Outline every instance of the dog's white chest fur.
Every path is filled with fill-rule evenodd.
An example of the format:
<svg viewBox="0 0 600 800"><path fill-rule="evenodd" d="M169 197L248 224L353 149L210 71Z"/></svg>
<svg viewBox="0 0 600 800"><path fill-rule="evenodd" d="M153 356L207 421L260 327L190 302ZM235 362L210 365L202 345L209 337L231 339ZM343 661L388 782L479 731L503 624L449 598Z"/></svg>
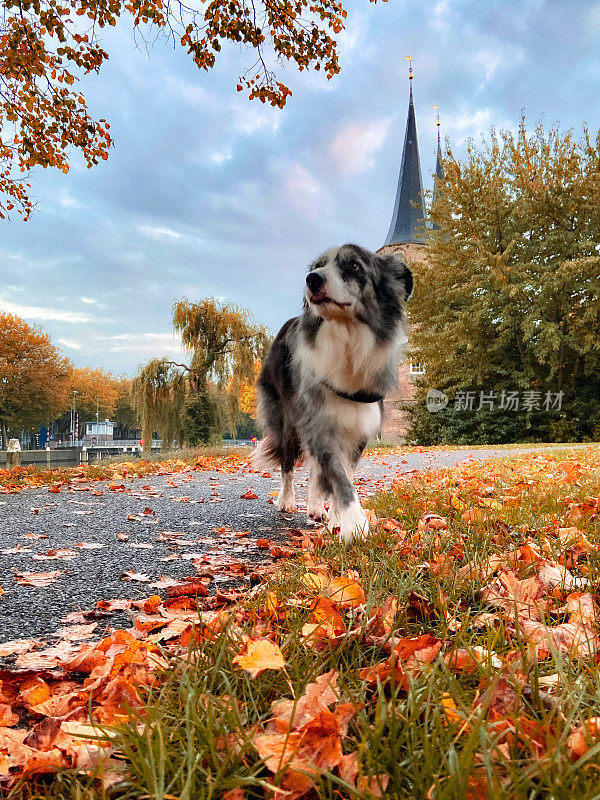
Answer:
<svg viewBox="0 0 600 800"><path fill-rule="evenodd" d="M362 390L369 391L377 374L388 367L396 343L379 344L373 333L367 326L353 320L349 325L339 321L325 320L320 327L313 346L302 342L300 363L303 374L309 381L325 381L331 386L350 394ZM337 424L353 442L364 438L369 439L381 431L381 411L378 403L359 403L342 398L328 391L322 411L327 415L334 418Z"/></svg>
<svg viewBox="0 0 600 800"><path fill-rule="evenodd" d="M375 375L384 369L390 358L390 344L381 345L377 343L371 330L365 325L354 322L347 324L337 321L325 320L319 328L313 347L304 344L301 361L303 370L309 370L320 380L325 380L341 390L350 393L368 388Z"/></svg>
<svg viewBox="0 0 600 800"><path fill-rule="evenodd" d="M333 418L338 426L351 440L370 439L380 433L381 423L381 410L378 402L370 403L359 403L344 399L330 393L324 405L324 411Z"/></svg>

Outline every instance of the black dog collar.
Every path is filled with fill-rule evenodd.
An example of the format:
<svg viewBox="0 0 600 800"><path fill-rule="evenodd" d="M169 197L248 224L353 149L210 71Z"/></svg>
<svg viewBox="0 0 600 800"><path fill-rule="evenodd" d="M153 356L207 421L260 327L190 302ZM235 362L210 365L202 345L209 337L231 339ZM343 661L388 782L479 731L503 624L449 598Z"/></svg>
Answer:
<svg viewBox="0 0 600 800"><path fill-rule="evenodd" d="M350 401L362 403L371 403L383 401L384 396L378 393L373 393L361 390L351 394L342 391L334 387L326 381L321 381L321 383L333 393L342 398Z"/></svg>

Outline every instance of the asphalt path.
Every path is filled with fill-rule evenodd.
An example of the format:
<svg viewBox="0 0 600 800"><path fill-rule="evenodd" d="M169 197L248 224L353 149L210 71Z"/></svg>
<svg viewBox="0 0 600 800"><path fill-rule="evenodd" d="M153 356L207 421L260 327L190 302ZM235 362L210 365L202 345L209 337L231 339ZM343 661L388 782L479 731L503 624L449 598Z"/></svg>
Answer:
<svg viewBox="0 0 600 800"><path fill-rule="evenodd" d="M234 473L190 471L168 476L149 476L123 482L124 490L112 492L107 482L88 482L78 490L63 488L60 493L50 493L47 487L26 489L17 494L0 495L0 625L0 643L18 639L42 639L49 642L64 627L66 614L95 608L98 601L117 598L140 599L151 594L165 594L169 584L203 572L213 574L208 591L231 586L235 571L246 572L235 579L251 582L253 566L271 556L256 540L267 539L274 543L287 540L289 529L308 527L304 513L280 515L270 495L279 488L279 475L267 476L243 468ZM356 476L357 489L363 497L385 488L394 480L405 478L417 471L452 466L467 459L482 459L516 452L501 450L433 450L421 452L396 452L363 459ZM30 573L56 573L45 586L21 585L19 575ZM300 508L305 505L307 478L305 470L297 472L296 490ZM116 613L103 618L99 627L121 627L129 622L126 616ZM257 498L241 498L248 493Z"/></svg>

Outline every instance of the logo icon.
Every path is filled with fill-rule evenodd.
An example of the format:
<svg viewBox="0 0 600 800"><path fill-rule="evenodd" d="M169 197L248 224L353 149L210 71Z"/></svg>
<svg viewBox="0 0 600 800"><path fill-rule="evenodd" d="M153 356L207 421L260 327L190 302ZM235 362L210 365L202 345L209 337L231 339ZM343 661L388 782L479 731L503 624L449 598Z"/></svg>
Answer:
<svg viewBox="0 0 600 800"><path fill-rule="evenodd" d="M435 389L431 389L427 391L426 400L426 404L427 410L431 413L436 413L446 408L449 402L448 396L442 391Z"/></svg>

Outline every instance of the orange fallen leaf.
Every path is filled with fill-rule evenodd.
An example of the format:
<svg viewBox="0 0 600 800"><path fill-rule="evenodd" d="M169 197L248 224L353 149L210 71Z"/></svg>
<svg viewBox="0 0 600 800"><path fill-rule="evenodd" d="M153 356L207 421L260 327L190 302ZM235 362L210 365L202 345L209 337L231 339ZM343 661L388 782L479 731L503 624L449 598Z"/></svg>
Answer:
<svg viewBox="0 0 600 800"><path fill-rule="evenodd" d="M127 570L122 572L122 579L124 580L138 582L150 582L150 577L143 573L139 573L132 570Z"/></svg>
<svg viewBox="0 0 600 800"><path fill-rule="evenodd" d="M300 579L303 584L309 588L319 591L325 589L330 580L328 576L320 572L306 572Z"/></svg>
<svg viewBox="0 0 600 800"><path fill-rule="evenodd" d="M465 512L469 508L467 503L461 500L456 494L452 494L450 500L450 506L460 512Z"/></svg>
<svg viewBox="0 0 600 800"><path fill-rule="evenodd" d="M461 515L461 519L465 522L470 523L480 522L485 520L486 518L484 513L478 509L475 508L464 511Z"/></svg>
<svg viewBox="0 0 600 800"><path fill-rule="evenodd" d="M183 596L208 596L208 591L203 583L198 580L194 580L187 583L170 586L167 591L167 596L171 598Z"/></svg>
<svg viewBox="0 0 600 800"><path fill-rule="evenodd" d="M352 579L341 577L333 578L325 588L327 594L340 608L354 608L366 604L366 599L364 591L361 585L358 581Z"/></svg>
<svg viewBox="0 0 600 800"><path fill-rule="evenodd" d="M444 716L444 724L450 725L462 723L462 717L458 712L455 702L449 693L443 692L441 700L441 705Z"/></svg>
<svg viewBox="0 0 600 800"><path fill-rule="evenodd" d="M36 587L40 587L47 586L54 582L60 575L64 574L63 571L56 570L56 571L38 573L29 571L19 572L15 572L15 582L21 585Z"/></svg>
<svg viewBox="0 0 600 800"><path fill-rule="evenodd" d="M587 752L600 738L600 717L593 717L588 719L580 726L573 731L569 736L566 743L571 759L575 761L583 757Z"/></svg>
<svg viewBox="0 0 600 800"><path fill-rule="evenodd" d="M279 646L268 639L256 638L258 639L249 639L244 645L240 651L232 660L235 665L247 672L254 678L269 669L278 670L285 668L285 660Z"/></svg>
<svg viewBox="0 0 600 800"><path fill-rule="evenodd" d="M445 517L434 513L425 513L418 522L418 531L420 532L428 530L448 530L448 523Z"/></svg>

